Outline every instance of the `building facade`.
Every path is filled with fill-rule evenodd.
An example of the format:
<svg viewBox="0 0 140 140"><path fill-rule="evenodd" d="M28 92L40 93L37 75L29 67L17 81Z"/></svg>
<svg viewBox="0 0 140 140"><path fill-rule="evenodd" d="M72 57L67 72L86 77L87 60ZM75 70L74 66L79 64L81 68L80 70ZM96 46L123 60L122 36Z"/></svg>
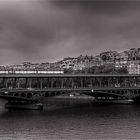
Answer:
<svg viewBox="0 0 140 140"><path fill-rule="evenodd" d="M133 61L135 60L131 60L130 62L129 60L128 70L129 74L140 74L140 61L138 60Z"/></svg>

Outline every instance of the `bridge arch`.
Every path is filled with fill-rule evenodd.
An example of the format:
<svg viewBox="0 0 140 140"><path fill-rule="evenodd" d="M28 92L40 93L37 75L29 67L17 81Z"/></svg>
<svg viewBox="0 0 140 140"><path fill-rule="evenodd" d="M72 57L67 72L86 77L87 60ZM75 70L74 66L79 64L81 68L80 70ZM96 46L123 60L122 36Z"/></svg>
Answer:
<svg viewBox="0 0 140 140"><path fill-rule="evenodd" d="M26 96L27 98L27 94L23 92L23 93L20 94L20 96L25 98Z"/></svg>
<svg viewBox="0 0 140 140"><path fill-rule="evenodd" d="M122 95L126 93L124 92L126 91L122 90L120 92Z"/></svg>
<svg viewBox="0 0 140 140"><path fill-rule="evenodd" d="M11 92L7 94L10 96L14 96L14 93Z"/></svg>
<svg viewBox="0 0 140 140"><path fill-rule="evenodd" d="M45 92L45 97L49 97L49 93L47 92Z"/></svg>
<svg viewBox="0 0 140 140"><path fill-rule="evenodd" d="M40 94L38 93L33 93L32 99L38 101L40 101L41 97L42 98Z"/></svg>
<svg viewBox="0 0 140 140"><path fill-rule="evenodd" d="M138 90L134 90L133 92L134 94L138 94Z"/></svg>
<svg viewBox="0 0 140 140"><path fill-rule="evenodd" d="M41 93L41 96L45 97L45 93L43 93L45 92Z"/></svg>
<svg viewBox="0 0 140 140"><path fill-rule="evenodd" d="M13 96L20 96L20 93L14 93Z"/></svg>
<svg viewBox="0 0 140 140"><path fill-rule="evenodd" d="M32 98L33 97L33 93L30 92L26 94L27 98Z"/></svg>
<svg viewBox="0 0 140 140"><path fill-rule="evenodd" d="M116 98L124 98L124 95L120 94L121 92L120 91L115 93L114 93L111 91L112 92L108 91L96 91L92 93L90 92L85 93L83 94L89 95L95 97L102 97L100 98L104 97L107 98L111 97ZM118 93L119 93L119 94L118 95Z"/></svg>
<svg viewBox="0 0 140 140"><path fill-rule="evenodd" d="M118 89L116 94L120 94L122 92L119 90Z"/></svg>

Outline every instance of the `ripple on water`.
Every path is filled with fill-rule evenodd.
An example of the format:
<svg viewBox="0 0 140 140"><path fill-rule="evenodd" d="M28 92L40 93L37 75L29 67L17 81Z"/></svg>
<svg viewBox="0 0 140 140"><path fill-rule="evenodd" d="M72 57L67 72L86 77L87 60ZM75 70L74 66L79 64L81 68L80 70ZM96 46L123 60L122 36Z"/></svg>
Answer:
<svg viewBox="0 0 140 140"><path fill-rule="evenodd" d="M41 111L32 111L12 110L10 111L0 107L0 139L13 139L30 140L35 139L33 140L58 139L114 139L140 139L140 132L140 106L138 105L88 105L86 106L78 106L66 108L61 107L61 108L52 109Z"/></svg>

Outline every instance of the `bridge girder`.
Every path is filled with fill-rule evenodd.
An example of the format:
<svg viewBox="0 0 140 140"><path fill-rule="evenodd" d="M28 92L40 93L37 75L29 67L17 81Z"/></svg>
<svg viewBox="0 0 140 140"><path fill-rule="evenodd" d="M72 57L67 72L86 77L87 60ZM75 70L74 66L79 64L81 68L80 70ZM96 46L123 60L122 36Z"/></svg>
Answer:
<svg viewBox="0 0 140 140"><path fill-rule="evenodd" d="M140 75L95 75L89 74L91 75L81 74L80 75L68 74L45 75L43 74L39 75L33 74L8 74L4 75L0 75L0 92L3 93L7 92L13 94L14 97L11 98L18 98L16 99L23 98L29 98L33 97L35 93L44 97L45 96L54 96L58 94L63 94L67 92L78 92L81 94L86 94L92 96L99 97L97 96L114 97L119 97L124 98L122 97L131 98L137 98L139 97L140 89ZM5 98L7 96L3 97L3 95L2 94L0 98ZM7 98L8 100L12 95L8 97Z"/></svg>

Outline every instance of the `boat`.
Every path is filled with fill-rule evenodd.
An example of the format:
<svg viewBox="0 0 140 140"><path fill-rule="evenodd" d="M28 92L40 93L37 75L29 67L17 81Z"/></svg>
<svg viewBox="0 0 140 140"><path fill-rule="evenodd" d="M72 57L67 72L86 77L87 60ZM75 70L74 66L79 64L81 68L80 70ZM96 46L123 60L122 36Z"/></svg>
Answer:
<svg viewBox="0 0 140 140"><path fill-rule="evenodd" d="M43 110L43 104L41 103L32 103L28 104L22 103L23 104L19 103L21 104L17 103L13 103L9 102L5 104L5 107L9 109L13 109L11 108L18 109L23 109L36 110Z"/></svg>

